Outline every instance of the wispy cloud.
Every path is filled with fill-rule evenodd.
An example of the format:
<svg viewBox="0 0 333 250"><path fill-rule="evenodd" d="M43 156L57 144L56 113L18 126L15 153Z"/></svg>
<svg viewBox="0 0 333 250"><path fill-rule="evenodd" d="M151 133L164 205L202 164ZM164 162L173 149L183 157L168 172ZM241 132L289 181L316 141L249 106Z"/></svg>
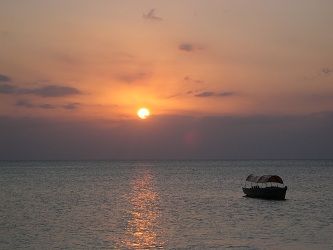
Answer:
<svg viewBox="0 0 333 250"><path fill-rule="evenodd" d="M181 43L178 48L180 51L189 52L187 53L193 52L198 50L202 50L203 48L201 46L195 45L192 43Z"/></svg>
<svg viewBox="0 0 333 250"><path fill-rule="evenodd" d="M199 94L194 95L197 97L208 97L215 96L215 92L203 92Z"/></svg>
<svg viewBox="0 0 333 250"><path fill-rule="evenodd" d="M41 108L46 109L55 109L56 107L56 106L49 104L43 104L38 106Z"/></svg>
<svg viewBox="0 0 333 250"><path fill-rule="evenodd" d="M235 93L233 92L224 92L220 93L217 93L216 96L223 97L225 97L235 95Z"/></svg>
<svg viewBox="0 0 333 250"><path fill-rule="evenodd" d="M42 104L36 104L26 100L22 99L19 99L15 104L15 106L27 108L32 108L39 109L37 108L44 109L52 109L63 108L69 110L73 110L78 108L80 104L78 103L70 103L62 106L58 106L46 103Z"/></svg>
<svg viewBox="0 0 333 250"><path fill-rule="evenodd" d="M116 78L116 79L129 84L134 82L143 80L147 78L149 74L145 72L136 72L138 73L133 73L117 75Z"/></svg>
<svg viewBox="0 0 333 250"><path fill-rule="evenodd" d="M0 86L0 94L27 94L36 95L42 97L58 97L81 94L81 93L78 89L71 87L66 86L62 86L50 85L37 88L28 89L16 87L16 86L8 84L3 84L1 85Z"/></svg>
<svg viewBox="0 0 333 250"><path fill-rule="evenodd" d="M0 74L0 82L10 82L11 80L11 78L5 75Z"/></svg>
<svg viewBox="0 0 333 250"><path fill-rule="evenodd" d="M147 20L154 21L162 21L163 19L159 17L155 16L155 9L151 9L147 14L143 14L143 18Z"/></svg>
<svg viewBox="0 0 333 250"><path fill-rule="evenodd" d="M203 93L196 94L195 97L225 97L235 95L235 93L233 92L223 92L219 93L213 92L201 92Z"/></svg>
<svg viewBox="0 0 333 250"><path fill-rule="evenodd" d="M321 69L321 73L325 74L323 75L328 75L332 73L333 73L333 68L330 68L326 67Z"/></svg>
<svg viewBox="0 0 333 250"><path fill-rule="evenodd" d="M185 51L186 52L190 52L194 50L194 45L189 43L183 43L179 45L179 50Z"/></svg>
<svg viewBox="0 0 333 250"><path fill-rule="evenodd" d="M325 77L329 77L333 75L333 68L331 67L325 67L321 68L322 69L316 71L316 73L315 73L311 76L312 75L306 76L304 76L304 77L300 79L302 80L311 81L311 80L315 80L319 78L319 79Z"/></svg>
<svg viewBox="0 0 333 250"><path fill-rule="evenodd" d="M197 80L193 79L189 76L185 76L183 80L187 83L189 84L190 83L203 84L206 83L202 80Z"/></svg>
<svg viewBox="0 0 333 250"><path fill-rule="evenodd" d="M25 100L19 100L14 104L17 106L28 108L35 108L36 106L29 102Z"/></svg>
<svg viewBox="0 0 333 250"><path fill-rule="evenodd" d="M73 110L78 108L80 104L81 103L71 103L67 104L62 106L62 107L68 110Z"/></svg>

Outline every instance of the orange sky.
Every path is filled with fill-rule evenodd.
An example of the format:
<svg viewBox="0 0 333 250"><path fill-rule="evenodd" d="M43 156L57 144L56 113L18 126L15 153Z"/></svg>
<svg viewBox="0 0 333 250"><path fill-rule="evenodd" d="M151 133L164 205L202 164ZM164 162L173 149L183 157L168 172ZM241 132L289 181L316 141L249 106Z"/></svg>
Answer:
<svg viewBox="0 0 333 250"><path fill-rule="evenodd" d="M63 0L55 1L32 0L28 1L1 1L0 6L0 117L50 119L65 121L111 120L116 123L120 121L137 120L137 110L144 106L151 110L151 117L208 117L295 116L306 116L333 111L333 14L333 2L300 0L286 1L241 1L227 0L141 1L92 1L88 0L72 1Z"/></svg>
<svg viewBox="0 0 333 250"><path fill-rule="evenodd" d="M333 4L329 1L278 1L274 2L258 1L182 1L178 3L162 1L63 1L46 2L34 0L26 2L5 1L1 3L0 41L1 47L0 69L1 85L13 85L17 91L1 91L1 114L12 115L43 116L52 113L61 116L74 115L83 118L95 117L120 119L134 116L138 107L147 106L155 115L166 114L210 115L299 114L328 111L333 109L333 46L333 35L331 31ZM78 90L78 94L62 93L56 97L42 96L28 92L46 86L70 87ZM70 104L72 109L61 108Z"/></svg>

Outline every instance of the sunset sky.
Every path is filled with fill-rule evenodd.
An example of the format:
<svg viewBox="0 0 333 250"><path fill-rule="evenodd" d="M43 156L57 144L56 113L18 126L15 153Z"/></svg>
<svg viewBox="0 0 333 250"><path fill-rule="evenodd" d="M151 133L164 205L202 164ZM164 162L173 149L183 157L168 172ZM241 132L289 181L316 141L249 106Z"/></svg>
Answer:
<svg viewBox="0 0 333 250"><path fill-rule="evenodd" d="M105 0L9 1L0 2L0 159L200 159L333 158L333 0L298 0L286 1L184 0L180 1L142 0ZM140 107L149 108L151 115L142 121L136 114Z"/></svg>

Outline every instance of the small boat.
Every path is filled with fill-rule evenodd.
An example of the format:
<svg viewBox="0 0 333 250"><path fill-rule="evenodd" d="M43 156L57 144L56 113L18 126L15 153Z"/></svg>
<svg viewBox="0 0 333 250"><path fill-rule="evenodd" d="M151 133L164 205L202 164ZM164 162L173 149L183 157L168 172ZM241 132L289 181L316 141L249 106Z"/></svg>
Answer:
<svg viewBox="0 0 333 250"><path fill-rule="evenodd" d="M243 191L247 197L256 198L268 199L277 200L285 200L286 190L287 192L287 186L284 185L282 178L276 175L270 175L256 176L252 174L246 178L245 184L243 188Z"/></svg>

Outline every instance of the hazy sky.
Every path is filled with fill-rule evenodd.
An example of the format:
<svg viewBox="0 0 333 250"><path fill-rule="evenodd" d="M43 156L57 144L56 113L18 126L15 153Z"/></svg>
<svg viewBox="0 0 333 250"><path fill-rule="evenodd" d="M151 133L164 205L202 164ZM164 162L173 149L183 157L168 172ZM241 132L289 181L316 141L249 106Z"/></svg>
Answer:
<svg viewBox="0 0 333 250"><path fill-rule="evenodd" d="M116 0L94 1L88 0L26 1L6 0L0 2L0 159L237 159L270 158L333 158L333 0L250 1L204 0L163 1L159 0ZM152 115L143 121L137 117L136 112L140 107L147 107Z"/></svg>

